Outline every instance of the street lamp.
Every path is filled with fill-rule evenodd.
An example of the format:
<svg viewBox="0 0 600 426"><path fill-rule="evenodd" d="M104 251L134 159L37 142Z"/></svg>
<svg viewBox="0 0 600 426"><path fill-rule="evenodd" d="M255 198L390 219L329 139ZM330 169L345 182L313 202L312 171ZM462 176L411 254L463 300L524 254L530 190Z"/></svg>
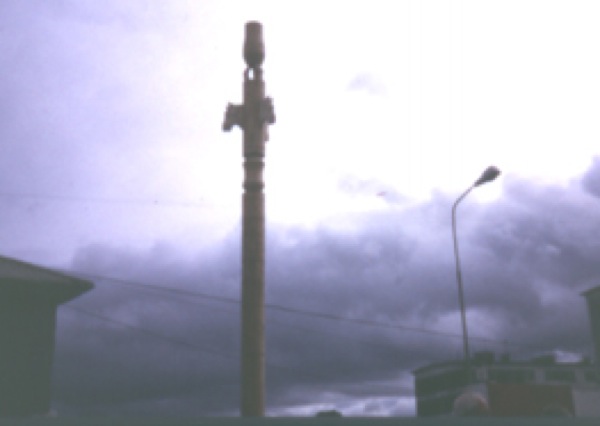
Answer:
<svg viewBox="0 0 600 426"><path fill-rule="evenodd" d="M469 361L470 357L467 326L466 319L462 278L458 243L456 229L456 211L459 203L476 187L489 182L493 181L496 177L500 175L500 170L494 166L489 166L475 182L456 200L452 208L452 227L456 268L456 273L458 288L458 292L461 315L463 342L465 369L467 377L467 386L470 382Z"/></svg>

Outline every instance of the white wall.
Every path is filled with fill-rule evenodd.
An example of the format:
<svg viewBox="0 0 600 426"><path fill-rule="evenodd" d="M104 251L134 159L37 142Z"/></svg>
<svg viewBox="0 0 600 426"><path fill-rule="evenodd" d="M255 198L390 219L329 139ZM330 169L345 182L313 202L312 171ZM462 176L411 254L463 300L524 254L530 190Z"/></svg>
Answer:
<svg viewBox="0 0 600 426"><path fill-rule="evenodd" d="M572 392L575 411L575 417L600 417L600 389L573 389Z"/></svg>

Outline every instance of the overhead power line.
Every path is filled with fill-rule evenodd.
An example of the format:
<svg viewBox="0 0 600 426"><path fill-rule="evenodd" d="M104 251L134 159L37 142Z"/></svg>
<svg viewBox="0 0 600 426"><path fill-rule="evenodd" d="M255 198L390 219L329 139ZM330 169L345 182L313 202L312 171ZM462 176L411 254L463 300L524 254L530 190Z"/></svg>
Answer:
<svg viewBox="0 0 600 426"><path fill-rule="evenodd" d="M94 318L101 321L113 324L119 327L126 328L153 338L159 340L175 345L201 352L214 357L227 359L238 363L239 359L236 355L212 349L208 349L204 346L199 345L185 340L178 339L162 333L115 319L71 304L67 304L63 306L79 314ZM300 373L305 376L307 375L316 378L321 378L321 374L315 372L307 371L267 361L266 364L268 367L283 371L291 372L296 374Z"/></svg>
<svg viewBox="0 0 600 426"><path fill-rule="evenodd" d="M177 339L167 335L142 327L134 325L105 316L71 304L63 305L71 310L81 314L95 318L102 321L111 323L121 327L128 328L152 337L177 345L186 347L190 349L199 350L210 355L220 357L226 357L232 359L236 359L230 355L225 353L207 349L199 345L183 340Z"/></svg>
<svg viewBox="0 0 600 426"><path fill-rule="evenodd" d="M200 202L152 199L116 198L95 197L72 195L48 194L24 193L20 193L0 192L0 197L9 198L38 199L50 201L77 203L90 203L111 204L138 205L162 207L198 208L206 208L208 203Z"/></svg>
<svg viewBox="0 0 600 426"><path fill-rule="evenodd" d="M421 327L408 326L396 323L390 323L360 318L355 318L321 312L302 309L271 303L265 303L265 308L275 311L307 317L339 322L350 323L365 326L399 330L418 333L435 335L448 338L462 339L461 333L452 333L445 331ZM213 301L215 302L240 305L240 299L163 286L139 282L101 275L88 273L67 271L63 270L63 272L79 275L84 278L97 279L153 291L163 292L175 295L195 298ZM516 344L510 343L504 340L493 339L477 336L473 336L471 340L475 340L507 346L523 346Z"/></svg>

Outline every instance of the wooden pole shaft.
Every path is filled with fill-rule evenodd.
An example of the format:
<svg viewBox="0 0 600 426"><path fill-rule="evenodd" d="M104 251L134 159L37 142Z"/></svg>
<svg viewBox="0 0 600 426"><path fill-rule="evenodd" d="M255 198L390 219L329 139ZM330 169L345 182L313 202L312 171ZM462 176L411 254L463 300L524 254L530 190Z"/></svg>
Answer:
<svg viewBox="0 0 600 426"><path fill-rule="evenodd" d="M263 175L265 148L267 137L267 124L275 123L275 114L271 98L266 98L261 66L264 59L264 47L262 39L262 25L257 22L247 22L246 27L246 35L243 52L247 67L244 73L243 98L243 105L228 104L222 128L227 132L237 125L243 129L244 178L242 204L242 246L241 331L241 398L240 407L241 415L247 417L258 417L264 415L265 396L265 342L264 332L265 254L265 216L263 187L264 187Z"/></svg>
<svg viewBox="0 0 600 426"><path fill-rule="evenodd" d="M245 71L244 92L244 139L243 143L244 167L244 185L242 223L242 312L241 317L242 337L241 360L242 377L241 414L246 417L264 416L265 383L264 322L264 280L265 224L263 187L264 149L264 123L260 116L260 106L264 96L264 86L261 69L257 69Z"/></svg>

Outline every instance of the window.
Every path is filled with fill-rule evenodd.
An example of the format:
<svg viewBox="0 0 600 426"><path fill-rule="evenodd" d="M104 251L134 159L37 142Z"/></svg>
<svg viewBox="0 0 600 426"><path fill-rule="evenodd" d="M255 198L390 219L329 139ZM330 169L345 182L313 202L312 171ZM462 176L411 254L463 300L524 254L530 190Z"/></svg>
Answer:
<svg viewBox="0 0 600 426"><path fill-rule="evenodd" d="M545 379L548 381L571 382L575 382L576 378L575 377L575 372L571 370L567 370L547 369L545 372Z"/></svg>
<svg viewBox="0 0 600 426"><path fill-rule="evenodd" d="M489 380L500 383L522 383L534 381L534 372L530 369L491 369L489 372Z"/></svg>
<svg viewBox="0 0 600 426"><path fill-rule="evenodd" d="M417 396L425 395L459 387L466 385L466 375L465 370L461 369L450 371L448 371L435 375L419 378L416 381L416 392Z"/></svg>
<svg viewBox="0 0 600 426"><path fill-rule="evenodd" d="M585 379L587 382L598 383L600 382L600 378L599 377L598 372L594 371L586 371L584 374Z"/></svg>

